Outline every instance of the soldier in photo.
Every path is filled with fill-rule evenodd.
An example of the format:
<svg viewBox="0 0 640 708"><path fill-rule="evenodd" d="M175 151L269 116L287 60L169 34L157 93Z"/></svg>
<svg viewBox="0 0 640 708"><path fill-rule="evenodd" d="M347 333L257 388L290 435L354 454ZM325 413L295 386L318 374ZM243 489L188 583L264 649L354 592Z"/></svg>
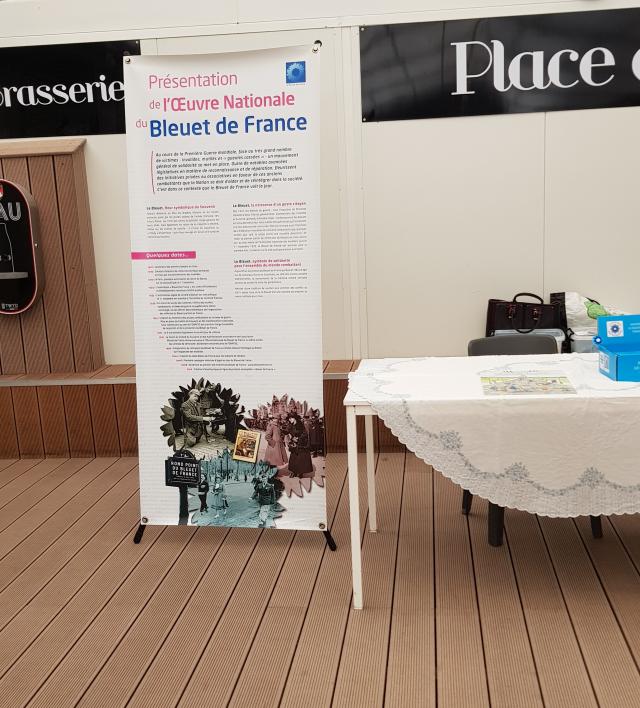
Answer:
<svg viewBox="0 0 640 708"><path fill-rule="evenodd" d="M320 456L324 456L324 428L323 421L320 417L319 410L311 409L309 439L312 457Z"/></svg>
<svg viewBox="0 0 640 708"><path fill-rule="evenodd" d="M264 475L258 478L255 488L255 493L259 506L259 520L258 527L265 528L272 506L276 501L276 495L274 485Z"/></svg>
<svg viewBox="0 0 640 708"><path fill-rule="evenodd" d="M239 395L231 396L223 402L221 413L225 420L225 438L231 442L235 442L238 430L238 415L244 413L244 406L239 412L239 403L238 405Z"/></svg>
<svg viewBox="0 0 640 708"><path fill-rule="evenodd" d="M265 453L264 460L274 467L280 468L287 465L288 459L282 430L274 415L269 417L265 438L267 445Z"/></svg>
<svg viewBox="0 0 640 708"><path fill-rule="evenodd" d="M207 495L209 491L209 486L206 474L202 474L198 488L198 495L200 499L200 512L203 513L208 511L207 500Z"/></svg>
<svg viewBox="0 0 640 708"><path fill-rule="evenodd" d="M292 413L287 416L288 429L287 442L288 440L289 457L288 468L290 477L308 477L313 475L314 469L312 461L310 449L309 436L305 428L303 421L297 413Z"/></svg>
<svg viewBox="0 0 640 708"><path fill-rule="evenodd" d="M215 518L219 518L220 514L226 516L227 509L229 505L224 485L220 479L216 479L213 488L213 509L215 512Z"/></svg>
<svg viewBox="0 0 640 708"><path fill-rule="evenodd" d="M200 392L199 406L203 417L209 418L211 427L211 433L214 434L218 432L219 423L221 420L221 411L220 406L222 405L217 395L219 388L219 383L217 387L209 383ZM207 443L208 441L208 422L203 422L203 430Z"/></svg>

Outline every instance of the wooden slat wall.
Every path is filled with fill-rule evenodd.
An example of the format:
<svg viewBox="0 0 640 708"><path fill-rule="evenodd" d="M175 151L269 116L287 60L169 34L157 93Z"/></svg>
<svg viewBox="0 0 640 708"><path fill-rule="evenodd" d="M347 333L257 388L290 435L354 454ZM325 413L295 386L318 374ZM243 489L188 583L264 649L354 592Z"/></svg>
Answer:
<svg viewBox="0 0 640 708"><path fill-rule="evenodd" d="M24 352L22 342L22 336L20 316L0 316L0 371L5 374L24 373L25 369ZM4 177L4 161L0 159L0 177Z"/></svg>
<svg viewBox="0 0 640 708"><path fill-rule="evenodd" d="M137 411L136 388L132 383L114 386L116 409L118 423L119 441L122 455L129 456L137 456L138 448L137 425ZM123 376L127 375L125 370L121 375Z"/></svg>
<svg viewBox="0 0 640 708"><path fill-rule="evenodd" d="M123 453L119 443L118 426L115 405L114 385L104 384L96 386L80 385L0 388L0 397L5 399L6 404L2 409L7 422L8 435L0 437L0 458L14 456L31 458L47 456L58 457L128 456L134 453ZM60 374L49 374L53 379L66 378ZM15 437L11 434L10 421L16 431ZM105 369L101 368L93 376L100 376ZM124 370L129 366L124 366L117 369Z"/></svg>
<svg viewBox="0 0 640 708"><path fill-rule="evenodd" d="M327 446L335 446L335 451L346 451L346 421L343 400L347 390L347 383L346 379L324 379L324 403ZM327 362L324 374L342 374L346 376L353 366L353 360L334 360Z"/></svg>
<svg viewBox="0 0 640 708"><path fill-rule="evenodd" d="M88 363L91 371L104 364L104 353L100 320L100 312L93 240L92 235L90 209L84 153L76 150L71 156L74 185L72 192L78 223L79 242L83 277L83 294L86 301L87 318L86 327L89 335L90 355ZM75 368L79 371L86 370L79 367Z"/></svg>
<svg viewBox="0 0 640 708"><path fill-rule="evenodd" d="M0 388L0 429L2 433L0 436L0 457L5 459L16 458L20 456L16 426L16 422L13 407L12 392L10 388Z"/></svg>
<svg viewBox="0 0 640 708"><path fill-rule="evenodd" d="M83 149L84 140L75 140L48 142L49 155L43 152L42 140L0 144L0 175L29 189L37 203L40 223L40 243L45 283L42 298L27 312L14 316L0 315L0 373L5 374L93 371L104 363L94 257Z"/></svg>
<svg viewBox="0 0 640 708"><path fill-rule="evenodd" d="M333 360L325 362L324 374L345 374L345 379L329 379L324 382L325 413L327 429L328 448L334 452L346 452L346 422L343 401L347 391L347 381L346 376L349 372L357 370L360 360ZM404 452L405 447L378 418L374 416L374 444L377 450L388 452ZM357 424L359 447L360 452L364 450L364 419L358 419Z"/></svg>
<svg viewBox="0 0 640 708"><path fill-rule="evenodd" d="M78 457L93 456L95 452L93 429L93 422L89 405L87 386L69 386L62 388L63 394L64 409L71 456Z"/></svg>
<svg viewBox="0 0 640 708"><path fill-rule="evenodd" d="M41 431L39 405L35 387L24 387L13 389L13 407L20 451L28 450L30 454L21 456L44 457L44 444Z"/></svg>
<svg viewBox="0 0 640 708"><path fill-rule="evenodd" d="M134 383L115 383L116 378L135 378L135 366L124 364L104 366L89 374L69 373L54 373L42 375L41 379L86 379L113 380L114 384L104 383L75 385L7 386L13 380L22 378L39 379L29 375L3 376L4 387L0 387L0 424L4 433L0 438L0 458L52 456L56 457L137 456L137 425L136 388ZM327 445L330 452L344 452L346 448L346 427L343 401L347 388L347 379L325 379L324 386L324 402L327 424ZM374 442L376 449L389 452L405 450L379 419L374 419ZM359 362L350 360L324 361L325 373L345 375L356 368ZM364 451L364 422L358 419L358 435L360 451Z"/></svg>
<svg viewBox="0 0 640 708"><path fill-rule="evenodd" d="M89 327L89 311L87 301L80 242L80 225L78 219L78 204L74 193L75 181L72 157L68 155L58 155L53 158L57 184L59 189L58 202L64 254L68 299L75 364L75 371L89 371L96 368L92 362L91 339Z"/></svg>
<svg viewBox="0 0 640 708"><path fill-rule="evenodd" d="M24 357L24 371L38 373L50 371L43 302L40 300L19 318L20 322L16 324L16 330L21 327L23 353ZM29 172L26 158L17 157L2 159L4 178L25 186L31 191ZM19 371L6 373L20 373ZM15 319L12 315L9 319Z"/></svg>
<svg viewBox="0 0 640 708"><path fill-rule="evenodd" d="M93 385L88 387L89 402L93 420L100 421L100 425L94 425L94 442L96 449L104 450L98 454L120 456L120 447L118 431L118 421L116 415L114 385Z"/></svg>

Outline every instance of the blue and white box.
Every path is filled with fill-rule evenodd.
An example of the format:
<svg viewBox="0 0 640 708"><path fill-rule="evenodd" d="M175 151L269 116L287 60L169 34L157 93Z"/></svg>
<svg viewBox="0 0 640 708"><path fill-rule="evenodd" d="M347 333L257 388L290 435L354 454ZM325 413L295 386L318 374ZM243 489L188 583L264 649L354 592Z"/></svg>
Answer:
<svg viewBox="0 0 640 708"><path fill-rule="evenodd" d="M598 333L594 340L599 353L599 371L613 380L624 381L640 381L640 315L601 316L597 319Z"/></svg>

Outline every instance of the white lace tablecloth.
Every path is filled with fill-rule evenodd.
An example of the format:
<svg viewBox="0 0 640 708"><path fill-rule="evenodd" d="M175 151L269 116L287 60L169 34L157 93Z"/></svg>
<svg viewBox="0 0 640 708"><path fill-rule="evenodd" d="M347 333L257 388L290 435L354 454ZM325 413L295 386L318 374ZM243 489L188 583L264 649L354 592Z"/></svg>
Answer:
<svg viewBox="0 0 640 708"><path fill-rule="evenodd" d="M499 505L549 516L603 515L640 512L640 383L614 382L599 373L596 353L563 355L458 357L365 360L349 378L349 393L367 401L392 432L416 455L464 488ZM567 376L576 393L554 394L488 395L483 390L481 378L525 375Z"/></svg>

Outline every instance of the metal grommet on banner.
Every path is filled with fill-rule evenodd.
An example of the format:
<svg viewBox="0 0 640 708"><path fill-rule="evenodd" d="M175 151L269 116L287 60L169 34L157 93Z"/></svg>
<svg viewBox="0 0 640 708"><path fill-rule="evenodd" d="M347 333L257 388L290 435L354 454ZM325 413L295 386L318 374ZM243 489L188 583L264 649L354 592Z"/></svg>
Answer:
<svg viewBox="0 0 640 708"><path fill-rule="evenodd" d="M124 58L124 62L128 64L131 60L129 56L125 56Z"/></svg>
<svg viewBox="0 0 640 708"><path fill-rule="evenodd" d="M313 45L312 51L315 53L317 53L322 46L322 42L320 40L316 40Z"/></svg>

